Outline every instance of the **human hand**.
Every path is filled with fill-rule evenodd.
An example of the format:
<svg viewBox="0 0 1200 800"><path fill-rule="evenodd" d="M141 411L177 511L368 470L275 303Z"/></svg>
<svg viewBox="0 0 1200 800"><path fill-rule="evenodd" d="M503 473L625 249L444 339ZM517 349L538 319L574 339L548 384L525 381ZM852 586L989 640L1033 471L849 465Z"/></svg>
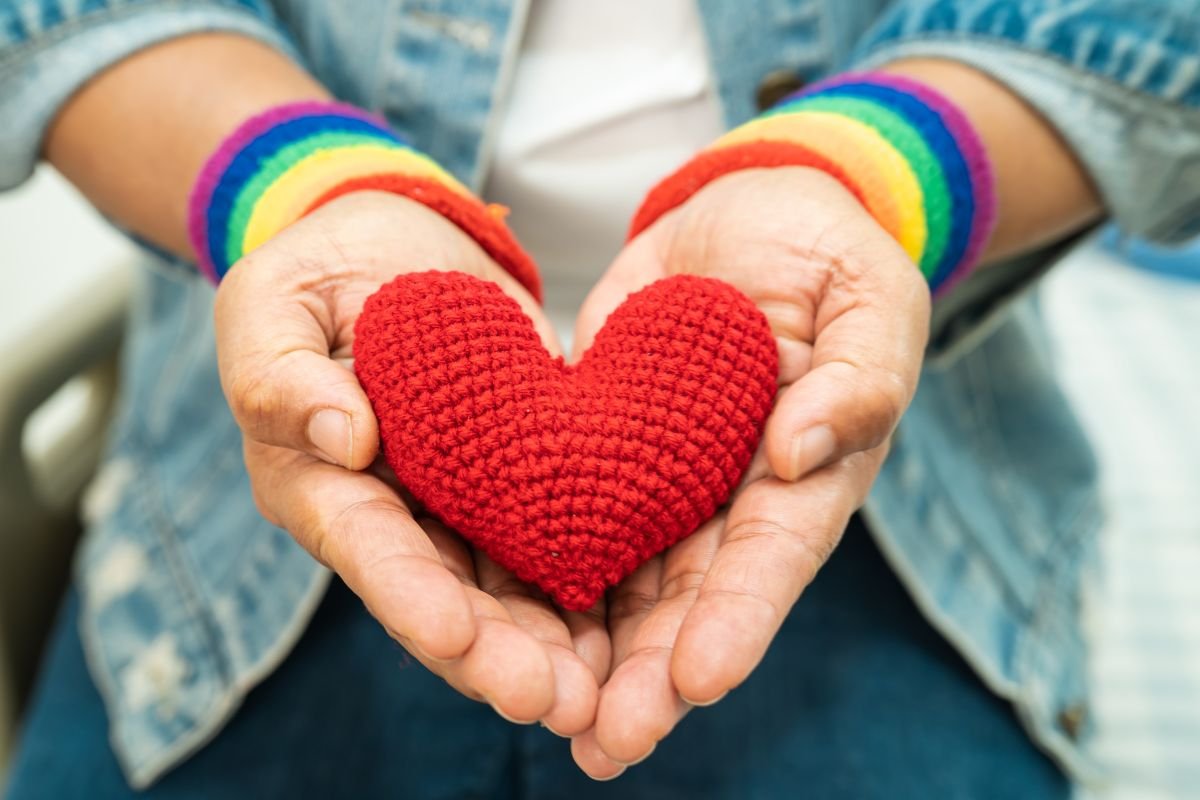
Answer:
<svg viewBox="0 0 1200 800"><path fill-rule="evenodd" d="M576 353L586 348L607 317L628 294L670 274L687 273L721 278L743 291L765 313L779 344L779 394L758 452L728 510L639 569L610 593L607 615L613 666L601 690L595 726L572 741L574 759L587 774L603 779L646 757L692 706L713 704L752 673L795 601L835 547L852 513L862 504L883 461L890 435L915 391L928 333L929 294L918 268L841 184L823 173L804 167L740 171L713 181L629 243L583 305L576 333Z"/></svg>
<svg viewBox="0 0 1200 800"><path fill-rule="evenodd" d="M593 723L599 677L607 673L609 652L602 611L585 614L562 612L433 520L417 520L377 457L379 433L373 410L349 365L354 325L367 297L397 274L430 269L457 269L497 283L524 308L549 348L557 350L553 332L533 298L456 226L417 202L391 194L361 191L330 202L243 258L225 277L216 295L216 329L221 382L244 439L245 458L258 508L270 522L286 529L319 561L337 572L391 635L428 668L466 696L487 701L504 717L521 722L539 720L562 735L579 734Z"/></svg>

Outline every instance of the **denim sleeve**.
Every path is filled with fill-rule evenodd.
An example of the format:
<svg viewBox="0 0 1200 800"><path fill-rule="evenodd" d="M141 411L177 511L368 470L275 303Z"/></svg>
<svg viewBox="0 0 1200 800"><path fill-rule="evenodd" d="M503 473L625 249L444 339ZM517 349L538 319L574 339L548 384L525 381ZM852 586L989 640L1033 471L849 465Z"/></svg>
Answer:
<svg viewBox="0 0 1200 800"><path fill-rule="evenodd" d="M855 68L870 68L905 57L941 57L969 64L1006 85L1039 112L1063 137L1091 176L1113 222L1122 232L1162 243L1178 243L1200 233L1200 22L1195 0L895 0L858 43L849 62ZM971 351L1005 320L1013 304L1029 296L1039 277L1084 237L1079 235L976 272L934 307L926 365L945 370ZM1030 176L1029 192L1039 191L1037 176Z"/></svg>
<svg viewBox="0 0 1200 800"><path fill-rule="evenodd" d="M18 185L30 175L36 163L45 131L62 104L91 77L136 51L163 40L203 31L228 31L250 36L295 57L294 49L263 0L0 0L0 191ZM152 115L155 109L148 107L144 113Z"/></svg>
<svg viewBox="0 0 1200 800"><path fill-rule="evenodd" d="M862 68L909 56L943 57L970 64L1000 81L1037 109L1071 146L1097 185L1113 222L1125 232L1163 243L1177 243L1200 233L1200 14L1195 0L901 0L892 4L859 43L853 61ZM1036 175L1030 182L1030 191L1037 191Z"/></svg>

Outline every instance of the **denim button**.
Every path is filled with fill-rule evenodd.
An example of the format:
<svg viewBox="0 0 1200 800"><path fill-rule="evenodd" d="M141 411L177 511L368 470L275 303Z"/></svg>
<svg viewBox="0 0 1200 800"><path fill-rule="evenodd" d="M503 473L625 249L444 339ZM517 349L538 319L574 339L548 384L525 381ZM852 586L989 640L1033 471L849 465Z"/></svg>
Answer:
<svg viewBox="0 0 1200 800"><path fill-rule="evenodd" d="M1087 720L1087 706L1080 701L1067 706L1060 710L1057 719L1058 726L1073 742L1078 740Z"/></svg>
<svg viewBox="0 0 1200 800"><path fill-rule="evenodd" d="M757 88L755 98L758 111L764 111L773 106L788 95L804 87L805 81L798 73L789 69L781 69L770 72L762 79Z"/></svg>

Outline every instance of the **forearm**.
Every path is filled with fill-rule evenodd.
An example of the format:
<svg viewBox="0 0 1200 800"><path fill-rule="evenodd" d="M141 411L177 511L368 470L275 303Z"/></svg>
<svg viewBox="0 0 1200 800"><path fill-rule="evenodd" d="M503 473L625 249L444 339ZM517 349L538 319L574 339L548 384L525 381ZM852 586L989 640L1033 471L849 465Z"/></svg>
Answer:
<svg viewBox="0 0 1200 800"><path fill-rule="evenodd" d="M979 262L983 265L1046 245L1098 219L1104 210L1095 187L1075 154L1043 117L1000 83L972 67L954 61L934 59L904 59L882 67L881 71L907 76L935 88L959 106L982 139L993 168L997 207L996 225Z"/></svg>
<svg viewBox="0 0 1200 800"><path fill-rule="evenodd" d="M328 98L328 93L295 63L266 45L245 37L227 34L201 34L168 41L135 54L95 77L64 106L47 134L44 155L104 213L137 234L186 258L193 256L187 233L188 193L205 159L242 121L267 108L295 100Z"/></svg>

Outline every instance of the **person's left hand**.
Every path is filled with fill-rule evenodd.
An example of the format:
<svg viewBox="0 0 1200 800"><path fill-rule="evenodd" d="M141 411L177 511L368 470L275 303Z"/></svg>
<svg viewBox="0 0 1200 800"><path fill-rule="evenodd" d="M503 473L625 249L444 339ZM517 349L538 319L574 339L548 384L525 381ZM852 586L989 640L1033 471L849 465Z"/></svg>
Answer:
<svg viewBox="0 0 1200 800"><path fill-rule="evenodd" d="M645 564L609 594L608 625L612 643L612 668L602 690L594 727L573 739L572 753L579 766L594 778L609 778L647 756L692 706L713 704L752 673L798 596L834 549L850 517L862 503L882 463L890 435L914 394L928 333L929 293L917 267L839 182L807 167L746 170L715 180L630 242L586 300L577 325L576 356L588 346L610 312L630 293L671 274L688 273L719 278L737 287L758 305L770 323L779 347L779 393L759 450L730 506L691 536Z"/></svg>

